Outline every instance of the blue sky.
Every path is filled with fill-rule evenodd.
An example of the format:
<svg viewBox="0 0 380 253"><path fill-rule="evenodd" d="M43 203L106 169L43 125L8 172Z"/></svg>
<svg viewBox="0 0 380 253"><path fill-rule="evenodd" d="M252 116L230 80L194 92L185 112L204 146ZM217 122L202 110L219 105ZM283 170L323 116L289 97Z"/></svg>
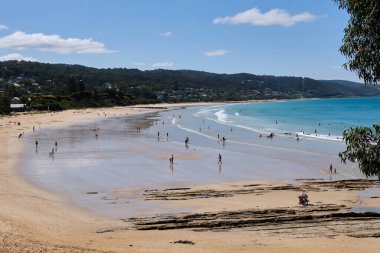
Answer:
<svg viewBox="0 0 380 253"><path fill-rule="evenodd" d="M0 60L13 59L37 60L43 62L77 64L101 68L137 68L142 70L159 68L172 69L188 69L222 73L246 73L288 76L305 76L317 79L341 79L358 81L355 74L340 68L346 59L338 52L343 36L343 30L349 20L346 12L338 9L337 5L331 0L139 0L9 0L2 2L0 12Z"/></svg>

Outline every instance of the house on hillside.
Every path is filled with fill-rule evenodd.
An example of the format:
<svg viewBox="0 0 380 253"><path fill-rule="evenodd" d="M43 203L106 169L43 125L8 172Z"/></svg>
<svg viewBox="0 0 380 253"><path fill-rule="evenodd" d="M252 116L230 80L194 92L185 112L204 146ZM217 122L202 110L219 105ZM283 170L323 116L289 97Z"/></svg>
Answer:
<svg viewBox="0 0 380 253"><path fill-rule="evenodd" d="M21 111L25 111L26 107L26 104L21 103L21 102L20 98L16 97L13 97L11 101L11 102L10 106L11 110L15 112L15 111L19 112Z"/></svg>

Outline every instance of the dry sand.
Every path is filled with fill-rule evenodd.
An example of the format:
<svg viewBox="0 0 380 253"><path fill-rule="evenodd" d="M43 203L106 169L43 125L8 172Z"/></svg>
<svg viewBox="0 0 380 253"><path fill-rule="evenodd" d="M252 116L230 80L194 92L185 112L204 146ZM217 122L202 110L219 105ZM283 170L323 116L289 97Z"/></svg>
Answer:
<svg viewBox="0 0 380 253"><path fill-rule="evenodd" d="M341 183L327 185L310 182L300 182L301 186L289 187L280 183L266 182L242 182L238 184L227 184L199 186L191 189L174 189L163 192L146 192L147 201L159 201L166 205L189 206L198 207L192 212L196 215L188 218L186 214L180 214L176 217L147 217L142 220L113 220L98 216L76 207L67 198L49 192L29 182L18 172L17 165L26 140L18 137L19 133L32 131L32 127L60 126L99 119L105 113L110 116L150 112L160 110L147 106L134 107L73 110L56 113L27 114L0 118L0 253L11 252L378 252L380 240L375 237L380 235L380 217L352 217L345 214L350 206L356 206L360 201L356 194L363 188L377 186L367 182L363 185L351 181L344 185L357 185L353 187L335 187ZM296 197L302 189L307 189L313 203L310 207L304 208L297 206ZM373 206L379 206L380 200L374 198L367 201ZM12 122L20 122L19 126Z"/></svg>

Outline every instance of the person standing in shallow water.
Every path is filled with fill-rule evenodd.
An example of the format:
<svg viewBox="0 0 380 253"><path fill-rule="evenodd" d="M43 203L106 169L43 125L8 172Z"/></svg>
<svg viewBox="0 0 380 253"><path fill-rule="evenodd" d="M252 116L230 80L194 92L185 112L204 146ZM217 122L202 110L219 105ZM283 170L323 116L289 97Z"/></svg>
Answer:
<svg viewBox="0 0 380 253"><path fill-rule="evenodd" d="M218 163L221 164L222 162L222 157L220 153L219 152L218 159Z"/></svg>

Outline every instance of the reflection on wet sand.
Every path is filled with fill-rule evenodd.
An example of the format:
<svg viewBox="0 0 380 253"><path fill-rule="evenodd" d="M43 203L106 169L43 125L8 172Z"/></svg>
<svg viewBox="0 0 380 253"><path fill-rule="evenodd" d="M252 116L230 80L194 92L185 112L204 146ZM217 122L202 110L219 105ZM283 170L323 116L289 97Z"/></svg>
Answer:
<svg viewBox="0 0 380 253"><path fill-rule="evenodd" d="M334 151L339 150L340 143L335 143L326 150L326 145L304 141L295 146L294 142L290 143L287 138L278 137L271 141L243 129L234 128L232 136L231 127L205 119L194 117L192 109L181 111L181 117L176 117L170 112L146 115L142 117L110 117L95 124L77 125L62 129L51 129L33 132L33 140L43 135L43 140L39 144L39 150L49 150L51 143L58 139L60 146L60 152L50 156L54 163L49 163L45 156L33 152L33 156L26 151L23 168L24 173L35 182L49 189L67 194L73 197L76 203L92 210L117 217L136 214L144 205L138 198L133 200L134 205L124 202L117 202L117 208L104 202L117 188L132 189L162 188L168 185L181 187L198 184L229 181L233 180L266 179L319 178L326 175L320 172L320 168L331 162L338 164ZM342 165L339 177L347 177L353 173ZM207 126L198 131L201 121L207 122ZM167 170L167 164L170 157L175 157L169 164L169 174ZM218 156L217 171L215 171L215 160ZM84 194L88 192L99 192L99 194ZM94 133L102 133L97 136L93 137ZM223 167L222 162L221 153L223 154ZM163 124L156 124L159 120ZM215 141L217 135L219 142ZM32 141L29 145L35 145Z"/></svg>

